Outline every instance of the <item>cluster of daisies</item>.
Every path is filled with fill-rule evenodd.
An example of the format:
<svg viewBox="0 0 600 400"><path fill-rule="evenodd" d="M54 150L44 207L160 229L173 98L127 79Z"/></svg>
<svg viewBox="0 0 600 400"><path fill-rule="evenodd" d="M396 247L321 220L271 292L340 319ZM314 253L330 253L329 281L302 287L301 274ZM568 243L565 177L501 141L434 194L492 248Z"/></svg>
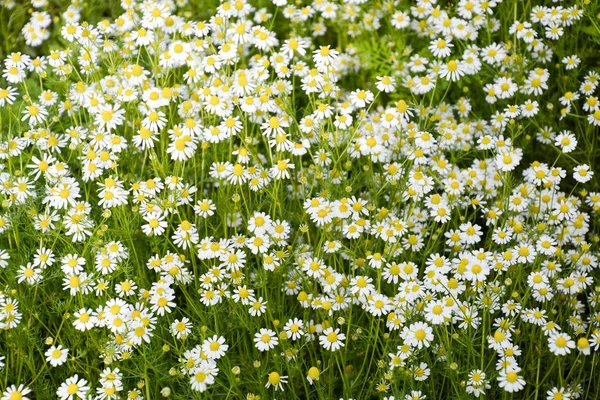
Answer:
<svg viewBox="0 0 600 400"><path fill-rule="evenodd" d="M549 399L578 399L600 389L592 375L600 345L600 288L598 282L600 193L584 189L595 182L593 167L573 157L600 124L599 73L585 68L578 54L562 54L586 11L577 5L538 6L514 1L460 0L455 7L424 0L415 3L317 0L307 5L276 0L262 9L245 0L222 1L207 19L190 20L186 0L122 0L120 15L94 24L83 22L78 1L54 19L39 0L22 32L28 46L40 46L54 29L61 38L44 56L13 51L0 64L0 201L0 368L7 369L1 399L43 398L35 390L42 381L55 382L54 393L59 399L182 398L189 392L232 393L252 400L284 390L300 398L354 397L369 393L412 400L434 395L431 382L452 377L461 396L500 396L501 392L543 391ZM19 334L40 321L44 336L30 339L40 346L35 373L23 373ZM382 37L390 51L385 73L370 75L379 62L354 45L366 36ZM501 20L501 7L522 11L510 20ZM525 362L541 361L548 373ZM545 149L542 155L532 150L531 141ZM404 37L411 37L411 45L395 46ZM50 312L37 309L48 301Z"/></svg>
<svg viewBox="0 0 600 400"><path fill-rule="evenodd" d="M25 44L33 48L40 46L50 38L52 29L53 16L46 10L51 3L47 0L33 0L25 5L32 7L28 12L28 20L22 27L20 33ZM72 23L76 23L80 21L81 17L81 3L77 0L73 0L59 17L57 16L55 22L64 21ZM25 6L18 1L12 0L0 0L0 7L4 8L10 13L15 12L17 6ZM12 25L13 21L9 23Z"/></svg>

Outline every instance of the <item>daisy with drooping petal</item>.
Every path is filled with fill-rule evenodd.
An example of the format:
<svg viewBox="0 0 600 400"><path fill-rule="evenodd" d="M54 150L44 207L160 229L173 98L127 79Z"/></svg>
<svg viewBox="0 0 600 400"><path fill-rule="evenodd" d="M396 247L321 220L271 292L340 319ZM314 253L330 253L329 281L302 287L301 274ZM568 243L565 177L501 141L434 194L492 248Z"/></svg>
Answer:
<svg viewBox="0 0 600 400"><path fill-rule="evenodd" d="M283 384L287 383L288 382L287 378L289 377L280 375L278 372L274 371L269 374L267 382L265 385L266 388L273 386L276 392L278 390L284 391Z"/></svg>

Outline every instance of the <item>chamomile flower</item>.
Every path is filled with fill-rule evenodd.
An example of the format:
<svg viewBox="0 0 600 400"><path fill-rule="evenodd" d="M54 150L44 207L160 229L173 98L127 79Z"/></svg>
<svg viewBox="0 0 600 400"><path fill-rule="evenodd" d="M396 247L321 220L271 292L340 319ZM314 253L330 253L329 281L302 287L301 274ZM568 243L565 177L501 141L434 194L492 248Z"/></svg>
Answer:
<svg viewBox="0 0 600 400"><path fill-rule="evenodd" d="M87 331L95 326L96 319L93 315L93 310L91 309L82 308L74 313L75 320L72 322L76 330L83 331Z"/></svg>
<svg viewBox="0 0 600 400"><path fill-rule="evenodd" d="M500 371L498 378L498 383L499 387L503 389L507 392L512 393L520 391L525 387L526 383L524 379L520 376L519 376L518 372L513 369L508 368Z"/></svg>
<svg viewBox="0 0 600 400"><path fill-rule="evenodd" d="M303 320L296 318L288 320L284 327L284 331L290 340L295 341L301 338L304 334L303 325Z"/></svg>
<svg viewBox="0 0 600 400"><path fill-rule="evenodd" d="M189 371L191 388L196 391L203 392L207 390L208 386L212 385L215 381L215 377L218 373L218 369L214 362L202 360L199 365L195 366Z"/></svg>
<svg viewBox="0 0 600 400"><path fill-rule="evenodd" d="M275 347L279 342L275 332L269 329L261 328L254 336L254 342L257 349L262 352L267 351Z"/></svg>
<svg viewBox="0 0 600 400"><path fill-rule="evenodd" d="M67 379L61 384L56 393L61 400L65 400L84 399L86 395L90 388L86 379L82 378L80 379L78 375L76 374Z"/></svg>
<svg viewBox="0 0 600 400"><path fill-rule="evenodd" d="M565 153L569 153L573 151L577 146L577 140L573 134L567 131L563 131L556 136L555 141L555 145L561 149Z"/></svg>
<svg viewBox="0 0 600 400"><path fill-rule="evenodd" d="M142 226L142 229L145 234L149 236L160 236L165 231L167 227L167 223L164 216L160 213L156 212L152 212L145 215L144 218L147 223Z"/></svg>
<svg viewBox="0 0 600 400"><path fill-rule="evenodd" d="M425 323L417 322L412 324L408 327L404 327L401 336L404 340L407 345L418 348L429 347L430 344L434 337L433 334L433 329Z"/></svg>
<svg viewBox="0 0 600 400"><path fill-rule="evenodd" d="M185 317L180 320L178 319L174 320L171 326L171 334L178 339L183 339L187 337L191 332L192 325L187 317Z"/></svg>
<svg viewBox="0 0 600 400"><path fill-rule="evenodd" d="M318 381L320 377L320 372L318 368L313 366L314 367L309 368L307 375L307 379L311 385L316 381Z"/></svg>
<svg viewBox="0 0 600 400"><path fill-rule="evenodd" d="M573 349L576 347L574 342L568 334L556 332L549 335L548 340L548 345L551 352L555 355L560 356L564 356L570 353L572 348Z"/></svg>
<svg viewBox="0 0 600 400"><path fill-rule="evenodd" d="M22 121L27 121L31 127L33 127L42 124L46 119L48 115L48 111L44 106L40 104L33 103L23 109L23 114Z"/></svg>
<svg viewBox="0 0 600 400"><path fill-rule="evenodd" d="M388 93L393 92L395 88L396 82L394 78L390 76L379 76L381 77L377 77L377 81L376 85L377 89L381 91L381 92Z"/></svg>
<svg viewBox="0 0 600 400"><path fill-rule="evenodd" d="M31 393L31 389L23 384L17 385L19 386L13 384L9 386L3 391L2 396L2 400L12 400L16 399L23 400L28 400L30 399L27 395Z"/></svg>
<svg viewBox="0 0 600 400"><path fill-rule="evenodd" d="M195 213L203 217L204 218L208 218L208 217L213 215L216 210L216 206L215 205L211 199L202 199L204 200L199 200L194 207L194 209Z"/></svg>
<svg viewBox="0 0 600 400"><path fill-rule="evenodd" d="M56 367L61 365L65 363L67 359L68 353L68 349L64 348L64 349L60 346L52 346L45 352L46 360L52 367Z"/></svg>
<svg viewBox="0 0 600 400"><path fill-rule="evenodd" d="M225 342L225 338L221 336L214 335L213 337L205 340L202 345L202 349L205 354L211 359L218 359L224 356L229 347Z"/></svg>
<svg viewBox="0 0 600 400"><path fill-rule="evenodd" d="M95 122L99 127L107 132L109 132L115 129L123 123L124 119L124 115L125 111L118 106L110 105L106 105L99 109L97 115L96 113Z"/></svg>
<svg viewBox="0 0 600 400"><path fill-rule="evenodd" d="M580 183L585 183L591 180L593 176L593 171L591 171L589 166L585 164L581 165L579 165L574 168L573 177L574 179Z"/></svg>
<svg viewBox="0 0 600 400"><path fill-rule="evenodd" d="M319 337L319 342L325 349L333 352L345 346L344 341L346 337L345 334L341 333L339 328L335 329L331 328L328 328L323 330L322 334Z"/></svg>

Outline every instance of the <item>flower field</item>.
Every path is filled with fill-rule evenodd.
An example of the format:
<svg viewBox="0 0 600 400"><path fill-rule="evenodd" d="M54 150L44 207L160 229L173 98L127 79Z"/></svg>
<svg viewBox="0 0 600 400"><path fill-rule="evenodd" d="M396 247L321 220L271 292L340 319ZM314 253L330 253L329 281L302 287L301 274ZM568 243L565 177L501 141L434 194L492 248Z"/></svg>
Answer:
<svg viewBox="0 0 600 400"><path fill-rule="evenodd" d="M479 0L228 0L0 0L0 399L251 399L512 399L583 400L600 398L600 3L596 0L557 1Z"/></svg>

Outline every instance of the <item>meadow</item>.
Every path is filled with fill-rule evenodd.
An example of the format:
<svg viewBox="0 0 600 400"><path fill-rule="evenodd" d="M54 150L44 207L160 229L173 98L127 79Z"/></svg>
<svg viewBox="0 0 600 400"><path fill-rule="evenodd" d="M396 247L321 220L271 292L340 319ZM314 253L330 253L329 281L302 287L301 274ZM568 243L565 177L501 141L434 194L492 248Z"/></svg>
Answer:
<svg viewBox="0 0 600 400"><path fill-rule="evenodd" d="M0 0L0 400L55 399L375 399L398 400L470 399L583 400L600 398L600 101L600 3L596 0L456 0L271 0Z"/></svg>

